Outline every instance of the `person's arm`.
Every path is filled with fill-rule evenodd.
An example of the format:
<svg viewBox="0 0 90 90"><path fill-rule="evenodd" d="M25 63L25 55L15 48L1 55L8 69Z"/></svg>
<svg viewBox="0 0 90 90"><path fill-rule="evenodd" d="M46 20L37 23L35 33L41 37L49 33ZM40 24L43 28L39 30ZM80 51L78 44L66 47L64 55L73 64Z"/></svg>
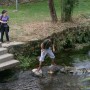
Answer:
<svg viewBox="0 0 90 90"><path fill-rule="evenodd" d="M5 24L9 22L0 21L2 22L1 23Z"/></svg>
<svg viewBox="0 0 90 90"><path fill-rule="evenodd" d="M44 47L44 44L42 42L41 44L41 48L43 51Z"/></svg>
<svg viewBox="0 0 90 90"><path fill-rule="evenodd" d="M0 22L2 23L1 19Z"/></svg>
<svg viewBox="0 0 90 90"><path fill-rule="evenodd" d="M7 22L9 21L5 22L1 20L0 21L2 23L9 23Z"/></svg>
<svg viewBox="0 0 90 90"><path fill-rule="evenodd" d="M53 43L52 46L53 52L55 52L55 45Z"/></svg>

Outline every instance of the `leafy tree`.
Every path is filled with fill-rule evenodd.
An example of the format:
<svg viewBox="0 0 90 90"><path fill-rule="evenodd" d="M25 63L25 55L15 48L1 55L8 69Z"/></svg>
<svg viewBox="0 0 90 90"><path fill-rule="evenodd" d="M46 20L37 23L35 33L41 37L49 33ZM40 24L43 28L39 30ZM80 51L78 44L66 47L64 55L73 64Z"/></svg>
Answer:
<svg viewBox="0 0 90 90"><path fill-rule="evenodd" d="M65 22L73 20L72 19L72 15L74 7L74 5L77 4L75 3L79 1L77 0L61 0L61 18L62 22Z"/></svg>

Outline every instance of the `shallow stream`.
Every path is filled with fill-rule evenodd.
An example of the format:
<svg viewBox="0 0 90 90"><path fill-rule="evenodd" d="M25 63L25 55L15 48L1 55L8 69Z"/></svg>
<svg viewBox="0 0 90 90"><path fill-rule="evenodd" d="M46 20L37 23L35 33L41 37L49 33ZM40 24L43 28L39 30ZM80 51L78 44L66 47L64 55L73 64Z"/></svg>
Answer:
<svg viewBox="0 0 90 90"><path fill-rule="evenodd" d="M90 90L90 74L89 72L77 73L78 74L64 73L58 72L58 73L54 75L50 75L47 73L48 67L49 66L44 66L43 69L43 77L34 77L31 72L31 70L24 71L20 70L9 70L2 72L0 72L0 90ZM90 66L90 54L89 49L85 49L80 51L75 51L73 52L72 50L66 51L64 51L56 55L57 63L60 63L58 64L62 65L77 67L80 69L85 68L89 70ZM61 66L58 67L61 68Z"/></svg>

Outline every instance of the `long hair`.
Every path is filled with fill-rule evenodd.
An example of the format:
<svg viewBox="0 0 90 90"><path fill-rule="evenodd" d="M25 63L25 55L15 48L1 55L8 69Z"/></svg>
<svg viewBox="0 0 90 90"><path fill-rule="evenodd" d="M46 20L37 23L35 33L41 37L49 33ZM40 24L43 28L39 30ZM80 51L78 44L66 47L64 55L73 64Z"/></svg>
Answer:
<svg viewBox="0 0 90 90"><path fill-rule="evenodd" d="M2 14L4 14L8 11L6 10L4 10L3 9Z"/></svg>

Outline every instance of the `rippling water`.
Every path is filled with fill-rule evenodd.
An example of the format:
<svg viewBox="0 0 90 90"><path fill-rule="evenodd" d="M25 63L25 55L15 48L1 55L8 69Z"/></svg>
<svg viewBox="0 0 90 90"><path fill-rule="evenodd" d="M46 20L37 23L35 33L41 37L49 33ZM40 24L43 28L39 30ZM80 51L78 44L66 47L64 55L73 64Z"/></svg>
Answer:
<svg viewBox="0 0 90 90"><path fill-rule="evenodd" d="M50 75L47 73L48 67L49 66L45 66L44 68L43 66L43 74L44 74L42 78L34 77L31 72L31 70L23 71L19 71L15 70L15 71L8 72L8 70L4 72L1 72L0 75L0 90L90 90L90 73L88 72L82 73L84 72L80 73L81 72L77 71L77 74L74 75L69 73L63 73L59 72L55 75ZM63 64L75 67L78 69L82 69L84 68L88 70L90 69L90 52L87 50L83 51L80 51L82 52L76 51L74 52L70 51L66 51L59 53L56 55L57 63L61 65L63 65ZM60 66L59 68L61 68Z"/></svg>

